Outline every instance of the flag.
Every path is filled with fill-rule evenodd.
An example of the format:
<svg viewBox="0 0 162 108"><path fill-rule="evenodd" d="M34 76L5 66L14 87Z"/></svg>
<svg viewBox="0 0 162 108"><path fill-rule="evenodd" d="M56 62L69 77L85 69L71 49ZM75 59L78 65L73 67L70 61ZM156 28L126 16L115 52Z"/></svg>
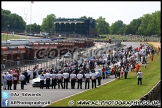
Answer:
<svg viewBox="0 0 162 108"><path fill-rule="evenodd" d="M35 1L31 1L32 5L34 2Z"/></svg>

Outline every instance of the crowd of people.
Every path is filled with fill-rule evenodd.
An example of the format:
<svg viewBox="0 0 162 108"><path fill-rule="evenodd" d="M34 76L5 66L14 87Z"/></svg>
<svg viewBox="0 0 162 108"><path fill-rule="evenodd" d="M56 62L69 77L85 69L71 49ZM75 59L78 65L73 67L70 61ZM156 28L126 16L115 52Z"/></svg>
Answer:
<svg viewBox="0 0 162 108"><path fill-rule="evenodd" d="M141 44L140 47L134 48L132 46L126 47L115 48L115 49L103 52L100 53L100 56L96 57L94 55L93 59L83 58L82 59L80 64L77 60L76 60L69 62L64 62L61 67L61 70L56 67L48 68L50 67L43 68L39 68L37 64L32 70L29 69L23 72L20 76L21 85L21 89L24 89L24 85L28 83L30 79L30 75L33 74L33 78L36 78L39 74L40 76L40 89L44 89L44 81L46 81L46 89L50 89L50 82L52 79L52 83L51 87L52 89L56 89L58 85L58 89L62 88L63 89L68 89L68 85L70 81L71 85L71 89L75 89L75 86L77 89L81 89L83 88L82 84L84 80L85 85L85 89L90 88L90 82L92 88L96 88L97 86L96 82L97 83L98 81L98 86L101 85L101 79L105 79L108 78L109 73L114 74L115 78L119 78L119 79L123 77L127 80L128 72L136 70L137 75L141 76L142 75L138 73L141 72L140 68L140 64L146 68L148 55L153 62L154 54L157 53L155 49L153 47L146 44ZM11 90L12 83L12 79L14 83L14 89L16 90L18 79L15 75L11 75L11 71L8 71L4 73L3 78L3 88L6 89ZM142 82L142 78L138 81ZM76 82L78 83L76 87Z"/></svg>

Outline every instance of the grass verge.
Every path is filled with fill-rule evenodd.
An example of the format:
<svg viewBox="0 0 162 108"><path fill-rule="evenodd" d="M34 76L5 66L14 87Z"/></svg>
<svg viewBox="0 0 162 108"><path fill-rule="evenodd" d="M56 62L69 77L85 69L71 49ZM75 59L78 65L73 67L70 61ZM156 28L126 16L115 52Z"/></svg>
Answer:
<svg viewBox="0 0 162 108"><path fill-rule="evenodd" d="M28 39L25 37L21 37L16 35L12 36L13 35L8 34L8 36L7 40L12 39ZM1 34L1 41L6 41L7 34Z"/></svg>
<svg viewBox="0 0 162 108"><path fill-rule="evenodd" d="M117 79L109 83L99 87L98 88L89 90L83 93L79 94L73 96L51 104L51 105L46 106L48 107L67 106L68 106L69 101L73 100L74 101L74 105L72 106L77 106L76 103L77 101L84 100L91 100L89 101L95 100L93 101L100 100L98 101L105 100L126 100L128 101L133 100L137 100L139 99L151 90L154 85L157 84L160 79L160 59L161 55L159 54L154 57L154 61L152 62L148 57L148 62L147 67L146 69L141 66L140 68L143 73L143 84L141 85L137 85L137 77L136 72L130 72L128 75L128 79L122 79L124 78L118 79Z"/></svg>

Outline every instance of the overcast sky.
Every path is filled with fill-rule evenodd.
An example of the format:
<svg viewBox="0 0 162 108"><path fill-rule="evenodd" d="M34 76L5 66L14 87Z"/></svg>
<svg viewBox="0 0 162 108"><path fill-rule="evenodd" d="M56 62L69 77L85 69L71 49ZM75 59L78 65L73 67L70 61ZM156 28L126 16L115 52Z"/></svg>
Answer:
<svg viewBox="0 0 162 108"><path fill-rule="evenodd" d="M85 16L92 17L95 19L96 19L101 16L105 18L107 22L111 25L113 23L118 20L122 20L125 24L129 24L132 20L140 17L145 14L150 13L161 10L161 6L160 2L79 2L44 2L34 1L34 2L31 7L31 3L30 1L26 2L3 2L5 1L1 2L1 8L4 9L9 10L12 12L10 13L15 13L21 16L27 23L28 24L32 23L36 23L41 25L43 20L47 15L52 13L56 15L56 18L60 17L69 18L78 18L82 16ZM27 14L26 17L26 21L25 18L25 14ZM30 19L30 14L31 16L32 17ZM31 11L32 15L31 14L30 13ZM25 8L26 6L26 10Z"/></svg>

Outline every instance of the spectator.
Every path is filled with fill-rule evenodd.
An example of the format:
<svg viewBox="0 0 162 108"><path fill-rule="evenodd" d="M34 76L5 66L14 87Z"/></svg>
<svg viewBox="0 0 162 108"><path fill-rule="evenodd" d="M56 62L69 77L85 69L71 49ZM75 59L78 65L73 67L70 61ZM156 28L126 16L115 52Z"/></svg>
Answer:
<svg viewBox="0 0 162 108"><path fill-rule="evenodd" d="M80 89L78 88L82 89L82 83L83 75L81 71L80 71L78 75L77 73L78 85L77 89Z"/></svg>
<svg viewBox="0 0 162 108"><path fill-rule="evenodd" d="M105 72L106 70L103 64L102 73L102 79L105 79Z"/></svg>
<svg viewBox="0 0 162 108"><path fill-rule="evenodd" d="M23 72L21 76L20 74L21 87L21 89L25 89L24 88L25 76Z"/></svg>
<svg viewBox="0 0 162 108"><path fill-rule="evenodd" d="M26 69L24 72L25 79L24 81L24 85L27 85L28 78L28 74Z"/></svg>
<svg viewBox="0 0 162 108"><path fill-rule="evenodd" d="M92 88L95 87L96 89L96 80L97 74L96 76L95 70L93 70L91 76L92 84Z"/></svg>
<svg viewBox="0 0 162 108"><path fill-rule="evenodd" d="M2 74L3 82L3 89L6 90L7 90L7 72L4 72L3 76Z"/></svg>
<svg viewBox="0 0 162 108"><path fill-rule="evenodd" d="M138 83L136 84L140 85L138 84L142 85L142 73L140 69L139 72L137 72Z"/></svg>
<svg viewBox="0 0 162 108"><path fill-rule="evenodd" d="M89 89L90 77L90 75L88 71L87 71L85 75L85 90L87 87L87 83L88 85L88 89Z"/></svg>
<svg viewBox="0 0 162 108"><path fill-rule="evenodd" d="M29 68L27 71L28 75L27 73L27 83L29 83L30 79L31 72Z"/></svg>

